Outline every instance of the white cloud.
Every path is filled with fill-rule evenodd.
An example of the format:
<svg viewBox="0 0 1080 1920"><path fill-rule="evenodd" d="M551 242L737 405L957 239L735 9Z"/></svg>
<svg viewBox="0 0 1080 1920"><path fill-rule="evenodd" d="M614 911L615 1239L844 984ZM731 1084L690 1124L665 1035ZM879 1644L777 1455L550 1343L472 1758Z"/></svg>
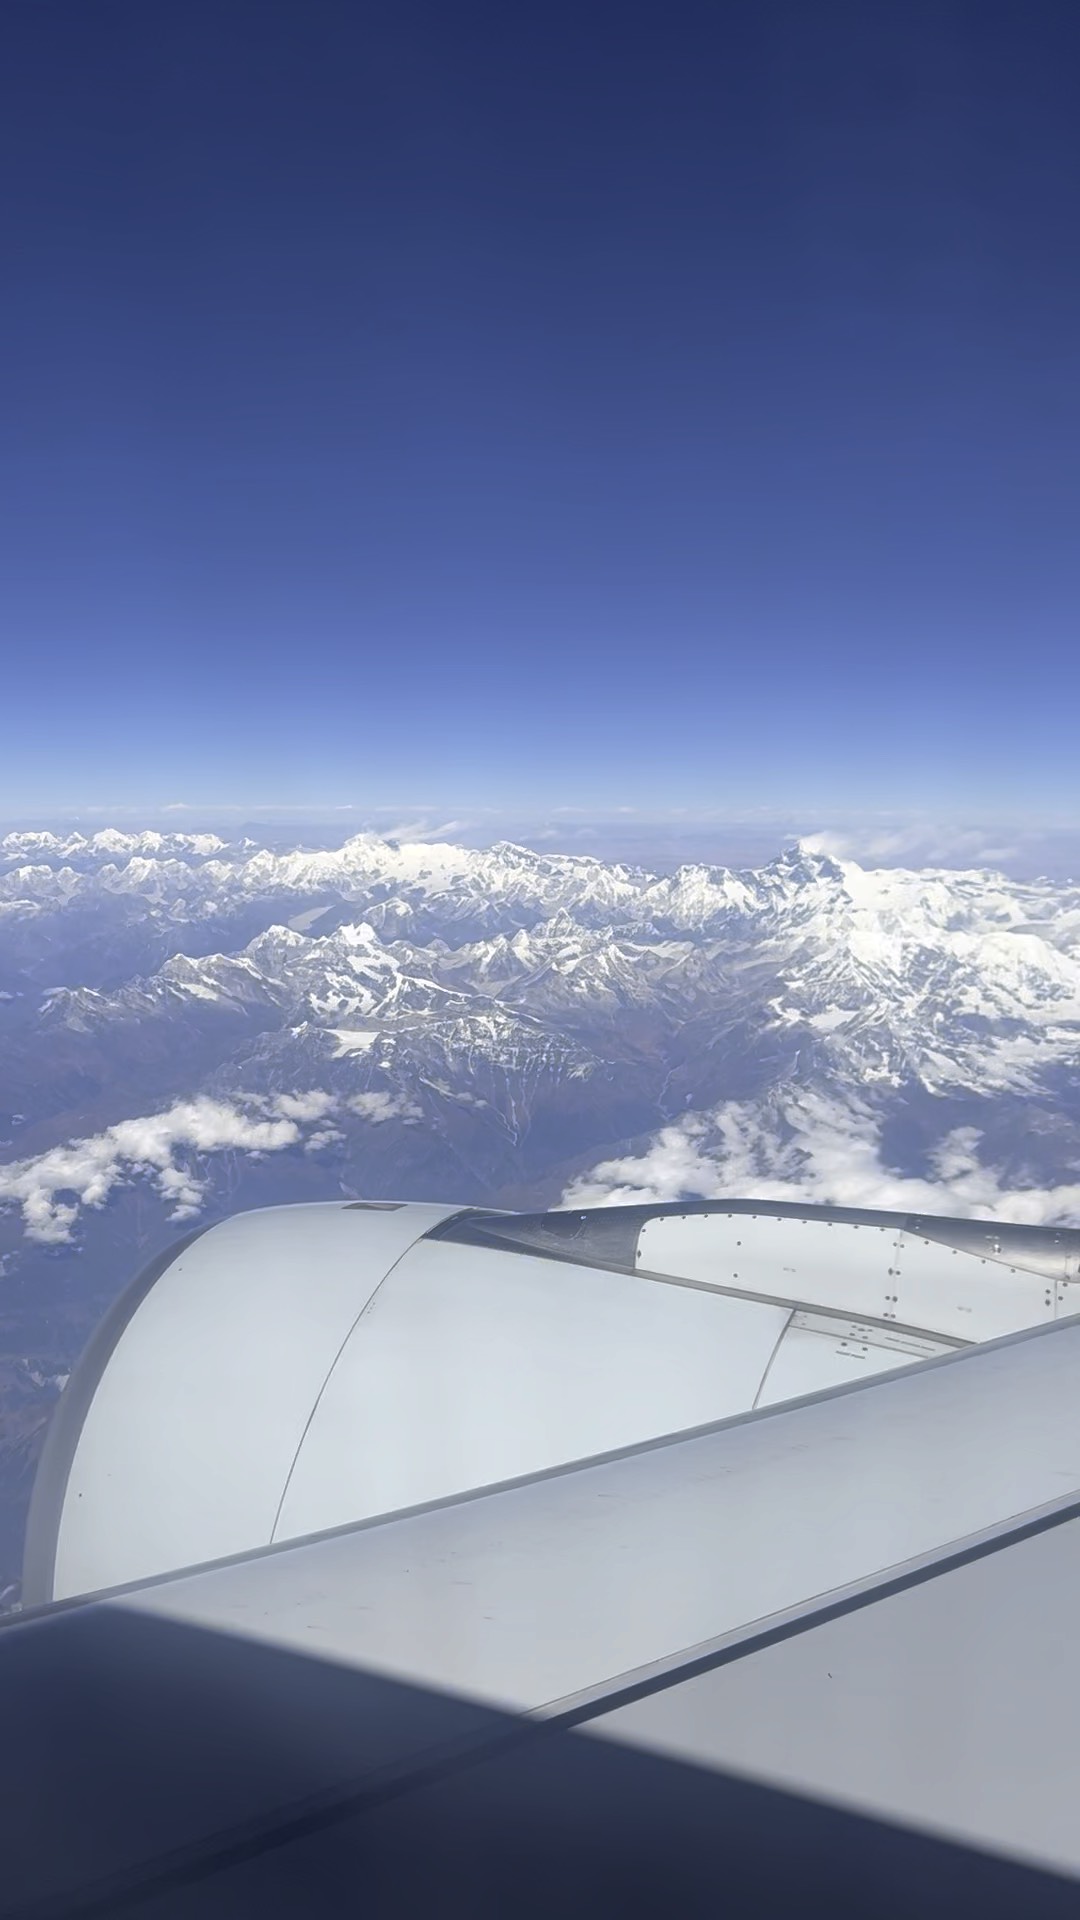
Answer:
<svg viewBox="0 0 1080 1920"><path fill-rule="evenodd" d="M401 844L420 842L444 841L454 834L469 830L473 823L465 819L453 819L437 824L424 819L408 821L389 826L380 825L375 829L384 840Z"/></svg>
<svg viewBox="0 0 1080 1920"><path fill-rule="evenodd" d="M308 1153L316 1153L332 1145L336 1145L345 1139L345 1135L340 1128L332 1127L325 1127L314 1132L306 1140L304 1150Z"/></svg>
<svg viewBox="0 0 1080 1920"><path fill-rule="evenodd" d="M0 1204L20 1206L27 1237L47 1244L68 1242L80 1208L100 1208L115 1188L139 1175L148 1176L162 1197L173 1203L173 1218L188 1218L201 1204L204 1183L183 1161L184 1154L211 1154L232 1149L259 1153L277 1151L296 1143L301 1133L296 1119L256 1117L224 1102L201 1097L179 1102L160 1114L122 1121L95 1136L65 1143L35 1158L0 1167Z"/></svg>
<svg viewBox="0 0 1080 1920"><path fill-rule="evenodd" d="M882 1159L879 1126L869 1109L808 1093L793 1095L783 1107L728 1102L707 1116L694 1116L662 1129L643 1153L604 1161L569 1185L560 1203L563 1207L673 1201L686 1198L757 1198L1008 1220L1024 1224L1080 1224L1080 1182L1039 1188L1010 1185L996 1169L978 1161L979 1131L971 1126L957 1129L942 1139L934 1159L934 1178L909 1177L889 1169Z"/></svg>
<svg viewBox="0 0 1080 1920"><path fill-rule="evenodd" d="M715 1197L712 1190L719 1176L717 1166L702 1153L693 1124L686 1122L662 1128L644 1154L603 1161L587 1174L578 1177L565 1192L559 1205L566 1207L628 1204L640 1202L664 1202L689 1196Z"/></svg>
<svg viewBox="0 0 1080 1920"><path fill-rule="evenodd" d="M1021 850L1015 836L1003 834L1001 830L910 821L896 824L832 828L801 837L803 846L838 859L849 859L864 865L880 861L890 864L909 863L914 867L933 866L975 868L1008 866L1018 858Z"/></svg>
<svg viewBox="0 0 1080 1920"><path fill-rule="evenodd" d="M293 1121L306 1122L323 1119L336 1108L338 1102L333 1094L318 1089L302 1093L282 1094L275 1097L272 1103L273 1111L278 1117Z"/></svg>
<svg viewBox="0 0 1080 1920"><path fill-rule="evenodd" d="M292 1147L303 1139L303 1128L340 1112L341 1103L329 1092L314 1090L240 1104L204 1097L181 1101L159 1114L125 1120L94 1136L68 1142L34 1158L0 1166L0 1207L19 1207L27 1239L44 1244L69 1243L81 1210L101 1208L115 1189L144 1177L170 1206L170 1218L178 1221L196 1216L202 1208L210 1175L197 1164L201 1157L234 1150L258 1156ZM418 1110L384 1092L357 1096L346 1104L362 1117L372 1120L412 1116ZM313 1151L342 1139L339 1128L323 1125L304 1144Z"/></svg>
<svg viewBox="0 0 1080 1920"><path fill-rule="evenodd" d="M414 1119L420 1117L421 1109L413 1103L382 1090L371 1090L350 1097L345 1104L352 1113L372 1123L380 1123L392 1118Z"/></svg>

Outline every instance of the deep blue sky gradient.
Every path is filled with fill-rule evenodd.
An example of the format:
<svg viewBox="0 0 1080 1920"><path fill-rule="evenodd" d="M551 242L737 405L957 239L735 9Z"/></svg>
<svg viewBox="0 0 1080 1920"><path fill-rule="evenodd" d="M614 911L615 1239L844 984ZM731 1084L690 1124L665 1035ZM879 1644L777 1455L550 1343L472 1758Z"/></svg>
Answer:
<svg viewBox="0 0 1080 1920"><path fill-rule="evenodd" d="M1080 560L1080 12L1072 0L657 0L522 0L9 0L0 12L0 367L1 808L24 815L98 804L402 805L859 809L876 806L1062 813L1076 799Z"/></svg>

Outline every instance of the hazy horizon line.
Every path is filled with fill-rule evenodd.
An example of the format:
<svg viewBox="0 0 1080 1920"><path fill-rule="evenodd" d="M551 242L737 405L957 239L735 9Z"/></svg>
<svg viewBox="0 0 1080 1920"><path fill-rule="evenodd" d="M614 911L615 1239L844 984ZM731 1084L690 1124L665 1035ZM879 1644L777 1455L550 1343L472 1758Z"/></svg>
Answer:
<svg viewBox="0 0 1080 1920"><path fill-rule="evenodd" d="M266 843L336 846L364 831L390 842L455 844L480 850L505 839L541 852L591 855L606 862L669 868L680 863L754 868L798 843L825 854L871 866L954 869L991 868L1013 878L1071 880L1080 875L1080 823L1057 820L996 820L881 811L844 815L774 809L714 810L563 807L559 809L440 808L416 804L279 809L267 803L159 808L104 807L0 817L0 834L44 832L87 835L111 829L121 832L215 833L229 842L254 835Z"/></svg>

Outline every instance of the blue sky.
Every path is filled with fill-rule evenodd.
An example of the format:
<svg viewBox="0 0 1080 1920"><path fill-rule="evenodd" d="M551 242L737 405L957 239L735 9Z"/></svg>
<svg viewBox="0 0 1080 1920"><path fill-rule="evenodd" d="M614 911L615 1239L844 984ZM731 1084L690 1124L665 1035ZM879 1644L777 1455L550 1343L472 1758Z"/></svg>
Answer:
<svg viewBox="0 0 1080 1920"><path fill-rule="evenodd" d="M1080 13L1073 4L937 0L498 4L413 0L49 0L0 13L0 172L4 180L0 546L4 726L0 808L8 816L172 805L547 811L555 807L859 817L864 810L1059 818L1074 805L1080 539L1080 117L1074 112Z"/></svg>

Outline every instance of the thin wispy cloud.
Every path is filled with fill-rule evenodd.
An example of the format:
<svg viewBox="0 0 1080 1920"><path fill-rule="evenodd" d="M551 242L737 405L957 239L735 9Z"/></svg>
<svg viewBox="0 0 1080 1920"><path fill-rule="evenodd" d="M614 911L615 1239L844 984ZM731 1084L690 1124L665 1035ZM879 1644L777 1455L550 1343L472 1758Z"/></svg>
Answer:
<svg viewBox="0 0 1080 1920"><path fill-rule="evenodd" d="M1004 837L1000 830L944 826L914 821L905 826L886 828L870 826L830 829L802 836L804 846L836 858L851 859L863 865L881 864L896 865L907 864L917 868L940 866L951 868L1007 868L1021 853L1023 842L1015 837Z"/></svg>

